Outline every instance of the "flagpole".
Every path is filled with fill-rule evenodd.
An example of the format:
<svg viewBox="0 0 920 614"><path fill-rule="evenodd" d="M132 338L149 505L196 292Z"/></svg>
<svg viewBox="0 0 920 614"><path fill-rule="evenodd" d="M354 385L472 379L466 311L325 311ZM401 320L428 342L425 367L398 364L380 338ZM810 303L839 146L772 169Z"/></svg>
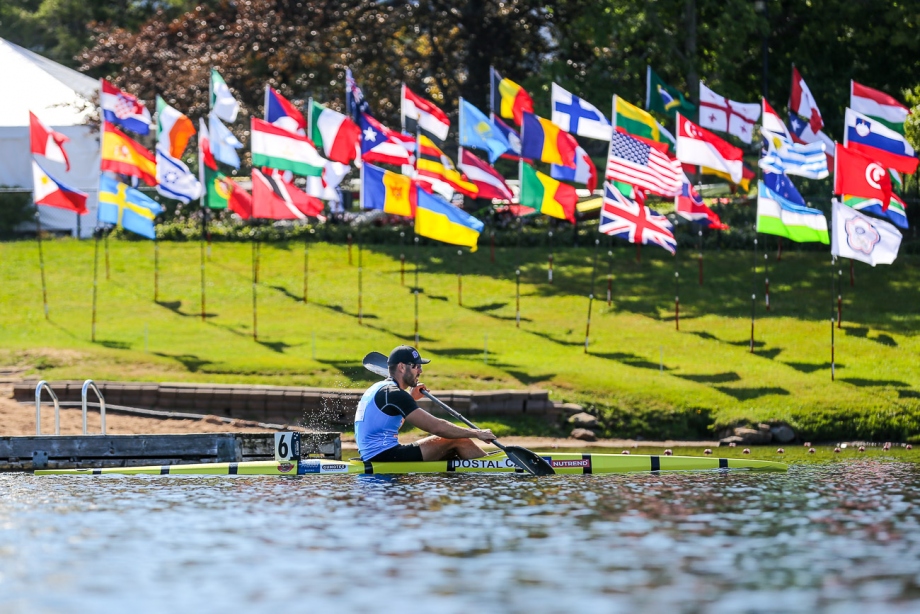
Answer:
<svg viewBox="0 0 920 614"><path fill-rule="evenodd" d="M833 305L832 307L832 317L830 321L831 343L831 380L835 381L835 330L833 313ZM833 270L835 262L835 258L832 254L831 262L832 282L831 286L832 306L833 304L834 288L835 278L834 280Z"/></svg>
<svg viewBox="0 0 920 614"><path fill-rule="evenodd" d="M106 281L110 280L110 270L109 257L108 238L109 232L105 232L103 241L104 241L105 268L106 274Z"/></svg>
<svg viewBox="0 0 920 614"><path fill-rule="evenodd" d="M768 255L765 244L764 250L765 266L765 305L766 311L770 311L770 303L769 282Z"/></svg>
<svg viewBox="0 0 920 614"><path fill-rule="evenodd" d="M37 238L42 288L43 304L43 309L46 320L50 320L48 302L47 297L46 280L43 253L42 240L41 236L42 230L40 219L40 212L36 204L36 218Z"/></svg>
<svg viewBox="0 0 920 614"><path fill-rule="evenodd" d="M358 321L359 325L363 325L363 260L362 237L360 228L357 229L358 239Z"/></svg>
<svg viewBox="0 0 920 614"><path fill-rule="evenodd" d="M842 269L838 269L837 282L837 328L840 329L842 321L842 287L843 289L842 280Z"/></svg>
<svg viewBox="0 0 920 614"><path fill-rule="evenodd" d="M97 231L95 239L94 254L93 297L92 301L91 332L91 341L95 344L96 332L97 298L98 263L99 241L99 236Z"/></svg>
<svg viewBox="0 0 920 614"><path fill-rule="evenodd" d="M401 286L405 286L405 263L404 244L405 232L400 230L400 247L401 251L400 256L400 272Z"/></svg>
<svg viewBox="0 0 920 614"><path fill-rule="evenodd" d="M415 270L415 277L413 290L414 298L414 338L415 346L418 350L419 342L419 258L419 253L418 249L419 245L419 239L418 235L414 233L414 248Z"/></svg>
<svg viewBox="0 0 920 614"><path fill-rule="evenodd" d="M202 142L201 133L205 123L200 118L199 122L198 149L199 178L202 188L201 195L199 199L200 208L203 217L206 208L205 201L205 197L209 189L205 181L204 159L202 153ZM200 297L201 317L203 323L205 320L206 304L205 263L203 241L203 231L199 242L200 244ZM211 86L209 77L209 108L211 97Z"/></svg>
<svg viewBox="0 0 920 614"><path fill-rule="evenodd" d="M519 212L522 213L520 209L523 205L523 170L524 164L523 149L525 126L522 121L520 137L522 145L519 163L519 192L518 197L519 205ZM520 320L521 316L520 311L520 264L515 269L516 281L516 327L520 329ZM517 239L516 260L520 263L521 256L520 252L521 250L520 243L523 232L523 215L519 215L519 221L520 225Z"/></svg>
<svg viewBox="0 0 920 614"><path fill-rule="evenodd" d="M159 289L159 242L156 240L154 240L154 302L157 303L159 302L158 287Z"/></svg>
<svg viewBox="0 0 920 614"><path fill-rule="evenodd" d="M257 329L257 288L258 278L257 241L253 240L251 244L251 262L252 284L252 299L253 321L253 340L257 342L258 340Z"/></svg>
<svg viewBox="0 0 920 614"><path fill-rule="evenodd" d="M464 253L459 248L457 252L458 256L458 306L462 306L462 254Z"/></svg>
<svg viewBox="0 0 920 614"><path fill-rule="evenodd" d="M613 255L612 250L608 250L608 262L607 285L607 304L608 308L612 307L612 273Z"/></svg>
<svg viewBox="0 0 920 614"><path fill-rule="evenodd" d="M553 231L549 229L548 234L548 244L549 248L548 261L548 283L553 285L553 264L554 262L553 245L552 241L553 237Z"/></svg>
<svg viewBox="0 0 920 614"><path fill-rule="evenodd" d="M750 352L754 354L755 345L754 336L756 301L756 281L757 247L758 241L756 237L756 225L755 228L754 249L754 258L752 270L752 282L751 325L750 348Z"/></svg>
<svg viewBox="0 0 920 614"><path fill-rule="evenodd" d="M595 286L600 240L595 238L595 251L593 263L591 282L591 291L589 295L589 300L586 324L586 332L584 346L584 353L589 354L589 342L590 328L592 309L595 290Z"/></svg>
<svg viewBox="0 0 920 614"><path fill-rule="evenodd" d="M679 281L678 258L676 250L674 255L675 267L675 274L674 272L675 280L675 330L679 331Z"/></svg>

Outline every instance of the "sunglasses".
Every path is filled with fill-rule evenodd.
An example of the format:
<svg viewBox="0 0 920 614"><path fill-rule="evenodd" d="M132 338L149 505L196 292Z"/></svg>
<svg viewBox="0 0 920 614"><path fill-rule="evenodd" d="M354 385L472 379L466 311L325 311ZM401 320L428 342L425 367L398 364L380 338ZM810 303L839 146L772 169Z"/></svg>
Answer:
<svg viewBox="0 0 920 614"><path fill-rule="evenodd" d="M411 363L403 363L405 364L411 369L421 369L422 365L421 364Z"/></svg>

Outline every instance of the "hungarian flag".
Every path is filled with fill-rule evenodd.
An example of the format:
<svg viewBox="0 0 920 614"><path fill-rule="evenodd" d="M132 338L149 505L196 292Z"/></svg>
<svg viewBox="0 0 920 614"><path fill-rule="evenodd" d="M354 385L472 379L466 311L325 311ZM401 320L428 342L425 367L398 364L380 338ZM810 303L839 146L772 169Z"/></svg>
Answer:
<svg viewBox="0 0 920 614"><path fill-rule="evenodd" d="M274 172L270 169L264 169L264 173L256 168L252 168L252 214L253 218L282 220L289 219L305 219L308 215L314 217L320 214L323 209L323 202L311 196L293 186L293 184L284 181L279 172Z"/></svg>
<svg viewBox="0 0 920 614"><path fill-rule="evenodd" d="M678 113L677 118L678 127L677 140L677 158L683 163L704 166L728 173L733 183L737 184L741 182L743 175L743 154L742 150L729 144L724 140L690 121ZM701 106L701 115L705 107Z"/></svg>
<svg viewBox="0 0 920 614"><path fill-rule="evenodd" d="M347 164L351 163L357 155L357 147L362 132L355 123L345 115L327 108L313 100L311 109L312 129L311 136L317 147L322 147L326 157L332 161Z"/></svg>
<svg viewBox="0 0 920 614"><path fill-rule="evenodd" d="M885 167L878 161L851 150L846 146L838 144L836 148L835 165L835 180L834 193L851 195L877 199L883 204L883 210L887 210L892 192L892 186L890 177Z"/></svg>
<svg viewBox="0 0 920 614"><path fill-rule="evenodd" d="M415 94L403 82L401 92L401 111L402 117L415 120L420 128L430 133L443 142L447 139L450 123L446 114L434 104Z"/></svg>
<svg viewBox="0 0 920 614"><path fill-rule="evenodd" d="M478 198L487 198L511 201L514 195L504 179L496 170L467 150L462 148L459 163L460 169L478 189Z"/></svg>
<svg viewBox="0 0 920 614"><path fill-rule="evenodd" d="M101 156L101 170L139 178L150 186L156 186L156 164L154 156L146 149L122 132L112 124L106 121L103 125Z"/></svg>
<svg viewBox="0 0 920 614"><path fill-rule="evenodd" d="M868 87L851 80L850 108L857 112L879 121L900 134L904 134L904 124L911 111L904 105L886 93Z"/></svg>
<svg viewBox="0 0 920 614"><path fill-rule="evenodd" d="M44 170L34 159L32 163L33 179L33 196L35 204L70 210L82 215L87 213L86 204L87 194L70 187L55 179Z"/></svg>
<svg viewBox="0 0 920 614"><path fill-rule="evenodd" d="M70 163L63 146L70 139L61 133L52 130L44 125L35 114L30 111L30 139L31 153L43 156L49 160L65 163L67 172L70 170Z"/></svg>
<svg viewBox="0 0 920 614"><path fill-rule="evenodd" d="M311 141L305 136L295 134L254 117L251 120L251 140L252 162L253 166L264 166L280 170L288 170L301 176L321 176L326 161L318 152Z"/></svg>
<svg viewBox="0 0 920 614"><path fill-rule="evenodd" d="M252 197L232 179L217 171L204 167L204 187L206 191L205 202L210 209L229 209L244 219L252 218Z"/></svg>
<svg viewBox="0 0 920 614"><path fill-rule="evenodd" d="M534 113L533 99L521 86L509 79L502 78L495 69L490 67L491 91L491 111L502 118L512 119L520 126L525 112Z"/></svg>
<svg viewBox="0 0 920 614"><path fill-rule="evenodd" d="M266 85L265 94L264 115L265 119L268 123L296 134L302 135L306 134L307 123L302 114L293 104L270 86Z"/></svg>
<svg viewBox="0 0 920 614"><path fill-rule="evenodd" d="M520 198L520 205L530 207L546 215L575 223L575 211L578 198L574 187L567 185L533 169L530 165L526 163L522 165L523 171Z"/></svg>
<svg viewBox="0 0 920 614"><path fill-rule="evenodd" d="M157 95L156 99L157 119L157 146L173 158L178 159L182 156L189 140L195 133L194 126L189 118L167 103L161 96Z"/></svg>
<svg viewBox="0 0 920 614"><path fill-rule="evenodd" d="M792 71L792 86L789 105L790 111L796 114L808 123L813 133L817 133L825 126L816 102L803 78L795 66L793 64Z"/></svg>

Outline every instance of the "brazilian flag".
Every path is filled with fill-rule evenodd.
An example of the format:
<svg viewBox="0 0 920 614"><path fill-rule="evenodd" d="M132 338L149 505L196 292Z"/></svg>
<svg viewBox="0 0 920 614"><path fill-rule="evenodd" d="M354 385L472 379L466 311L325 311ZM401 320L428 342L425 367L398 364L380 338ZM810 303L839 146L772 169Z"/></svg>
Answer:
<svg viewBox="0 0 920 614"><path fill-rule="evenodd" d="M691 117L696 113L696 106L686 99L680 91L666 84L651 68L647 65L647 79L646 102L645 106L647 110L659 112L673 118L674 112L678 111L683 115Z"/></svg>

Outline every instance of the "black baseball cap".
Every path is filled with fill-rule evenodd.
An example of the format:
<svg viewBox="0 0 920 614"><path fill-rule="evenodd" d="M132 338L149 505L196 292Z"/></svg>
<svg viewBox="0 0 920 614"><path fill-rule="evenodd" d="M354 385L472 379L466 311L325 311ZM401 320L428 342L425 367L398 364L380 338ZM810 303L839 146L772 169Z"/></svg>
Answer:
<svg viewBox="0 0 920 614"><path fill-rule="evenodd" d="M423 359L414 347L406 345L400 345L390 352L387 363L389 367L400 363L413 364L426 364L431 361L428 359Z"/></svg>

